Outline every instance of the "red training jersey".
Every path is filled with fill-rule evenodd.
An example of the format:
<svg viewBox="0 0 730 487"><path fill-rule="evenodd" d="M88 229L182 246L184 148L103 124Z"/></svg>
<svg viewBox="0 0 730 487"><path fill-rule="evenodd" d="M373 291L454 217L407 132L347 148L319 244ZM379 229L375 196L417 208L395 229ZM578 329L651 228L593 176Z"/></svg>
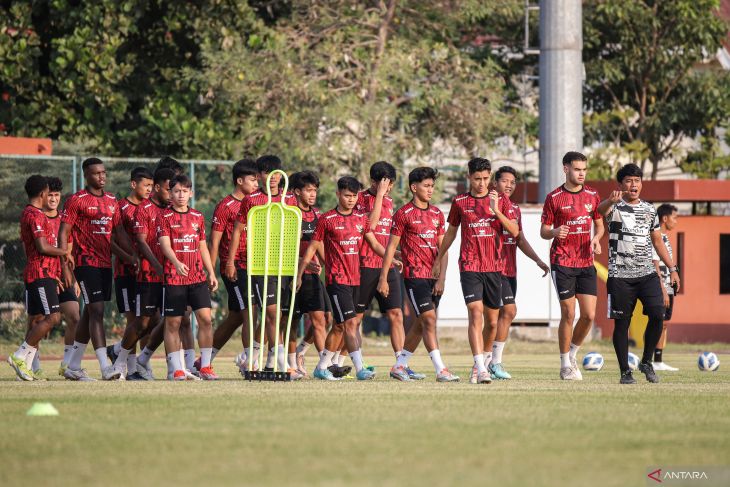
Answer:
<svg viewBox="0 0 730 487"><path fill-rule="evenodd" d="M211 227L211 231L216 231L222 233L219 245L220 273L223 275L225 264L229 255L231 239L234 225L243 200L240 200L230 194L219 202L214 210ZM241 242L236 252L235 262L239 262L242 258L241 253L243 247L245 247L245 234L242 234Z"/></svg>
<svg viewBox="0 0 730 487"><path fill-rule="evenodd" d="M71 196L65 203L61 221L69 226L74 243L73 254L76 266L90 266L100 268L111 268L111 237L113 227L120 223L120 214L115 196L111 193L103 192L102 196L97 196L84 189Z"/></svg>
<svg viewBox="0 0 730 487"><path fill-rule="evenodd" d="M433 264L437 256L439 247L439 238L445 234L445 221L443 213L437 207L430 205L425 209L421 209L411 201L396 211L393 220L392 235L400 237L401 254L404 266L403 271L403 278L421 278L432 279L431 275Z"/></svg>
<svg viewBox="0 0 730 487"><path fill-rule="evenodd" d="M239 253L236 258L241 260L236 260L237 268L246 269L247 265L247 219L249 210L255 206L260 206L268 203L268 194L260 190L258 190L242 200L237 218L238 221L244 224L244 230L241 235L241 241L239 249ZM297 206L296 198L293 193L288 192L285 197L285 203L291 206ZM282 196L280 191L278 194L271 197L271 202L280 202Z"/></svg>
<svg viewBox="0 0 730 487"><path fill-rule="evenodd" d="M380 216L377 226L374 232L376 238L383 247L387 246L391 231L394 210L393 199L389 196L385 195L383 198ZM366 244L362 246L360 257L360 263L361 267L382 269L383 258L377 255L370 245ZM374 208L376 197L370 190L366 190L359 193L355 211L362 213L369 217Z"/></svg>
<svg viewBox="0 0 730 487"><path fill-rule="evenodd" d="M461 226L461 245L459 263L461 272L502 272L505 264L502 254L502 225L490 207L490 199L488 195L478 198L469 193L465 193L454 197L448 219L449 224L455 226ZM501 194L498 201L499 209L510 221L515 219L511 203L507 197Z"/></svg>
<svg viewBox="0 0 730 487"><path fill-rule="evenodd" d="M315 207L310 207L309 211L302 210L302 234L300 244L300 257L303 257L310 243L315 232L318 220L321 216L321 213L319 209ZM318 255L317 257L316 253L311 262L319 263ZM316 274L315 272L307 269L304 273L307 274Z"/></svg>
<svg viewBox="0 0 730 487"><path fill-rule="evenodd" d="M594 220L600 220L602 217L598 211L600 198L596 190L587 186L576 192L570 192L562 185L547 195L544 205L541 220L543 224L551 225L555 228L566 224L569 228L568 236L562 240L554 238L551 245L550 258L552 264L576 268L588 267L593 265L593 255L590 243L591 237L591 228Z"/></svg>
<svg viewBox="0 0 730 487"><path fill-rule="evenodd" d="M348 215L344 215L334 209L327 212L319 218L312 240L323 242L325 251L326 285L337 284L352 286L360 286L360 253L362 245L367 245L364 240L365 234L370 233L369 221L366 215L353 211Z"/></svg>
<svg viewBox="0 0 730 487"><path fill-rule="evenodd" d="M505 263L505 267L502 274L507 277L516 277L516 265L517 239L511 235L508 231L503 229L502 241L503 249L503 255ZM520 233L522 231L521 218L521 211L518 205L510 201L514 215L517 221Z"/></svg>
<svg viewBox="0 0 730 487"><path fill-rule="evenodd" d="M124 228L132 243L133 249L137 252L136 240L133 236L135 224L134 216L138 205L131 202L126 197L118 201L118 209L122 225ZM128 265L119 257L115 255L114 277L120 277L135 276L136 272L134 266Z"/></svg>
<svg viewBox="0 0 730 487"><path fill-rule="evenodd" d="M35 245L35 239L44 238L49 245L57 246L57 234L55 234L50 222L42 210L31 205L27 205L22 213L20 221L20 236L23 243L27 260L23 275L24 282L28 283L45 278L60 278L61 274L60 261L59 257L42 254L38 251Z"/></svg>
<svg viewBox="0 0 730 487"><path fill-rule="evenodd" d="M162 215L168 208L164 206L158 206L155 202L150 199L138 205L135 211L133 234L136 235L142 234L146 235L145 241L160 264L164 267L165 259L161 249L157 235L158 220L161 219ZM141 256L140 263L136 278L137 282L159 283L163 282L163 276L156 273L149 260Z"/></svg>
<svg viewBox="0 0 730 487"><path fill-rule="evenodd" d="M187 285L196 284L207 280L203 265L199 247L199 243L205 240L205 223L203 214L191 208L186 212L182 213L171 208L163 213L158 225L158 237L169 237L171 246L178 260L189 268L187 277L179 275L171 261L166 260L164 265L165 285Z"/></svg>

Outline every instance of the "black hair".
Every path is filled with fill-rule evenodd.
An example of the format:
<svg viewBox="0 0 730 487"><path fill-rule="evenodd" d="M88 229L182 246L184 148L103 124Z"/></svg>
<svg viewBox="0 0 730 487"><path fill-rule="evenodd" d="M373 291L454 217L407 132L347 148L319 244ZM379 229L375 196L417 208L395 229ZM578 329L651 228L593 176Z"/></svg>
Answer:
<svg viewBox="0 0 730 487"><path fill-rule="evenodd" d="M192 188L192 181L187 175L183 174L179 174L170 179L169 186L171 190L175 185L180 185L185 188Z"/></svg>
<svg viewBox="0 0 730 487"><path fill-rule="evenodd" d="M575 161L587 161L587 157L583 154L579 152L575 151L570 151L565 154L561 163L565 166L571 165Z"/></svg>
<svg viewBox="0 0 730 487"><path fill-rule="evenodd" d="M619 169L617 173L617 182L622 183L624 178L629 177L636 177L643 178L643 172L639 166L632 163L628 163Z"/></svg>
<svg viewBox="0 0 730 487"><path fill-rule="evenodd" d="M312 185L319 189L320 185L320 181L317 175L311 171L307 170L293 174L290 178L291 190L299 189L302 190L308 185Z"/></svg>
<svg viewBox="0 0 730 487"><path fill-rule="evenodd" d="M234 186L238 184L238 178L244 178L247 176L257 176L258 171L257 168L256 163L253 159L245 158L238 161L233 165L232 170L232 178Z"/></svg>
<svg viewBox="0 0 730 487"><path fill-rule="evenodd" d="M350 191L354 193L358 193L362 188L361 183L355 178L351 176L345 176L338 179L337 185L338 191L342 191L346 190Z"/></svg>
<svg viewBox="0 0 730 487"><path fill-rule="evenodd" d="M177 174L184 172L183 166L175 159L169 156L162 156L158 161L153 172L155 173L161 169L171 169Z"/></svg>
<svg viewBox="0 0 730 487"><path fill-rule="evenodd" d="M48 182L47 178L41 175L35 174L37 175L32 175L26 179L25 186L25 190L27 194L28 198L34 198L39 196L48 186Z"/></svg>
<svg viewBox="0 0 730 487"><path fill-rule="evenodd" d="M495 173L495 181L498 181L504 173L508 173L513 175L516 181L518 177L516 170L510 166L501 166Z"/></svg>
<svg viewBox="0 0 730 487"><path fill-rule="evenodd" d="M48 186L49 188L49 192L62 192L63 187L63 183L61 179L57 177L47 177Z"/></svg>
<svg viewBox="0 0 730 487"><path fill-rule="evenodd" d="M154 181L153 179L154 184L162 184L166 181L171 181L176 176L174 170L167 168L162 168L155 171L154 176Z"/></svg>
<svg viewBox="0 0 730 487"><path fill-rule="evenodd" d="M660 205L657 209L657 216L660 222L660 224L664 216L669 217L673 213L678 211L678 208L671 204L665 203Z"/></svg>
<svg viewBox="0 0 730 487"><path fill-rule="evenodd" d="M480 158L472 158L468 163L468 168L469 176L477 172L486 171L491 171L491 164L489 160L484 158Z"/></svg>
<svg viewBox="0 0 730 487"><path fill-rule="evenodd" d="M154 176L148 168L144 167L135 167L131 172L130 180L139 183L143 179L147 179L154 180Z"/></svg>
<svg viewBox="0 0 730 487"><path fill-rule="evenodd" d="M100 159L95 157L91 157L84 160L82 164L82 170L84 171L91 166L98 165L103 163Z"/></svg>
<svg viewBox="0 0 730 487"><path fill-rule="evenodd" d="M409 186L415 183L419 183L427 179L433 179L435 183L435 181L439 175L437 170L433 168L429 167L417 167L410 172L408 178Z"/></svg>
<svg viewBox="0 0 730 487"><path fill-rule="evenodd" d="M265 155L260 157L256 161L256 166L259 173L270 173L275 170L279 170L282 169L282 163L278 156L272 155Z"/></svg>
<svg viewBox="0 0 730 487"><path fill-rule="evenodd" d="M396 177L396 171L393 165L387 162L383 161L378 161L371 166L369 173L371 180L378 182L386 178L393 182L395 181Z"/></svg>

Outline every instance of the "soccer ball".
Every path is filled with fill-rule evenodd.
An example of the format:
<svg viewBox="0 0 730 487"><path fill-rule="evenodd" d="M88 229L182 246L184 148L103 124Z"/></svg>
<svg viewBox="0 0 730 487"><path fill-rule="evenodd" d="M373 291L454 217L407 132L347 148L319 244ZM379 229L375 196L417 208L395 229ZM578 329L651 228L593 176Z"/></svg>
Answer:
<svg viewBox="0 0 730 487"><path fill-rule="evenodd" d="M720 367L720 362L716 354L711 352L704 352L699 355L698 360L698 366L699 370L704 371L715 371Z"/></svg>
<svg viewBox="0 0 730 487"><path fill-rule="evenodd" d="M582 363L583 367L586 371L597 371L601 370L604 365L604 359L600 353L595 352L591 352L586 354L584 358Z"/></svg>
<svg viewBox="0 0 730 487"><path fill-rule="evenodd" d="M628 358L628 363L631 370L635 370L637 369L639 364L639 360L638 356L630 352L629 351Z"/></svg>

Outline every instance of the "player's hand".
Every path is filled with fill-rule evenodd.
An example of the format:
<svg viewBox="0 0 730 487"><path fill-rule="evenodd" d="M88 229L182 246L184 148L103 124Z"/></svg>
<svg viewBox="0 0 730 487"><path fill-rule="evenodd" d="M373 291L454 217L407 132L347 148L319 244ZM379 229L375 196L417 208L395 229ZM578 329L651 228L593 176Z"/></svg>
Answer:
<svg viewBox="0 0 730 487"><path fill-rule="evenodd" d="M63 276L63 280L64 288L67 289L71 288L74 284L72 276L68 275L70 276ZM77 291L77 299L79 295ZM76 285L77 290L78 289L78 285Z"/></svg>
<svg viewBox="0 0 730 487"><path fill-rule="evenodd" d="M159 263L153 264L153 268L155 272L158 276L163 277L164 275L164 269L162 265L158 262Z"/></svg>
<svg viewBox="0 0 730 487"><path fill-rule="evenodd" d="M377 188L377 194L382 196L386 194L390 185L390 179L386 178L382 178L378 183Z"/></svg>
<svg viewBox="0 0 730 487"><path fill-rule="evenodd" d="M557 238L561 240L565 239L568 236L569 232L569 227L566 225L561 225L561 226L553 229L553 232L554 238Z"/></svg>
<svg viewBox="0 0 730 487"><path fill-rule="evenodd" d="M594 237L591 241L591 246L592 250L595 255L600 255L602 251L600 243L600 240Z"/></svg>
<svg viewBox="0 0 730 487"><path fill-rule="evenodd" d="M297 276L296 287L296 292L300 292L299 291L302 285L302 276L300 275Z"/></svg>
<svg viewBox="0 0 730 487"><path fill-rule="evenodd" d="M609 201L611 201L611 203L615 204L621 201L623 195L629 192L625 191L615 190L617 191L612 191L609 197Z"/></svg>
<svg viewBox="0 0 730 487"><path fill-rule="evenodd" d="M537 263L536 261L537 266L544 272L542 276L543 277L545 277L550 271L550 267L541 260L540 259Z"/></svg>
<svg viewBox="0 0 730 487"><path fill-rule="evenodd" d="M64 262L61 262L66 265L67 265L70 270L73 271L75 267L75 263L73 258L72 257L69 252L69 254L66 254L62 257Z"/></svg>
<svg viewBox="0 0 730 487"><path fill-rule="evenodd" d="M224 275L229 281L234 282L237 280L235 264L233 263L226 262L226 264L224 270Z"/></svg>
<svg viewBox="0 0 730 487"><path fill-rule="evenodd" d="M77 282L75 282L73 283L74 293L77 299L79 298L81 294L81 290L80 287Z"/></svg>
<svg viewBox="0 0 730 487"><path fill-rule="evenodd" d="M218 283L217 279L214 275L210 275L208 278L208 282L209 288L211 292L215 292L218 288Z"/></svg>
<svg viewBox="0 0 730 487"><path fill-rule="evenodd" d="M397 259L393 259L393 264L400 274L401 273L403 272L403 262Z"/></svg>
<svg viewBox="0 0 730 487"><path fill-rule="evenodd" d="M389 285L386 278L386 280L384 280L380 279L378 283L377 290L383 297L387 298L389 294Z"/></svg>
<svg viewBox="0 0 730 487"><path fill-rule="evenodd" d="M442 279L438 279L435 284L434 287L433 294L437 296L442 296L445 289L445 281Z"/></svg>
<svg viewBox="0 0 730 487"><path fill-rule="evenodd" d="M317 274L320 274L321 270L321 265L318 263L313 261L309 261L311 262L307 265L307 270L313 272Z"/></svg>
<svg viewBox="0 0 730 487"><path fill-rule="evenodd" d="M490 203L490 207L492 211L496 213L498 211L499 195L496 190L491 190L489 193Z"/></svg>
<svg viewBox="0 0 730 487"><path fill-rule="evenodd" d="M667 292L663 285L662 286L663 298L664 306L665 308L669 308L669 302L670 302L668 293Z"/></svg>
<svg viewBox="0 0 730 487"><path fill-rule="evenodd" d="M59 293L59 294L66 289L66 287L63 281L59 278L54 278L57 284L57 293Z"/></svg>
<svg viewBox="0 0 730 487"><path fill-rule="evenodd" d="M176 270L178 274L184 277L188 276L189 270L188 266L177 260L174 264Z"/></svg>
<svg viewBox="0 0 730 487"><path fill-rule="evenodd" d="M127 264L131 266L136 266L137 264L137 260L136 256L132 254L127 254L125 251L122 256L122 260Z"/></svg>
<svg viewBox="0 0 730 487"><path fill-rule="evenodd" d="M432 278L435 279L439 279L441 269L440 268L440 264L437 260L433 263L432 270Z"/></svg>
<svg viewBox="0 0 730 487"><path fill-rule="evenodd" d="M672 285L676 290L678 292L680 288L680 279L678 273L675 271L670 274L670 280L672 284Z"/></svg>

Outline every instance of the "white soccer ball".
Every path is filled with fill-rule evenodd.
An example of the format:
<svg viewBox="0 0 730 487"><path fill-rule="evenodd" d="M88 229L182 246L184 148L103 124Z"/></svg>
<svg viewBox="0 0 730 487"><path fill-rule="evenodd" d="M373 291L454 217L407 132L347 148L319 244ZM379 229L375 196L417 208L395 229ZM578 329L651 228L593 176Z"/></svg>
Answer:
<svg viewBox="0 0 730 487"><path fill-rule="evenodd" d="M583 367L586 371L597 371L601 370L604 365L604 360L603 356L599 353L595 352L590 352L584 356L582 363Z"/></svg>
<svg viewBox="0 0 730 487"><path fill-rule="evenodd" d="M698 360L698 366L699 370L704 371L715 371L719 368L720 364L719 359L715 353L711 352L704 352L699 355Z"/></svg>
<svg viewBox="0 0 730 487"><path fill-rule="evenodd" d="M628 363L631 370L637 370L640 360L638 356L630 352L629 351L628 358Z"/></svg>

